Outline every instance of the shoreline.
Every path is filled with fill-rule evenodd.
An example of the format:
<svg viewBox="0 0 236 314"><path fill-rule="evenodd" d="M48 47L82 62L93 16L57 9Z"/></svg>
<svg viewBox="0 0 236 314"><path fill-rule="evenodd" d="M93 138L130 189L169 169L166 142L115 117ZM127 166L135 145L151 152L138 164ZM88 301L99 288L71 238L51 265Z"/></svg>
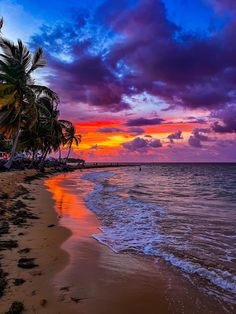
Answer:
<svg viewBox="0 0 236 314"><path fill-rule="evenodd" d="M58 212L62 217L60 221L62 225L72 230L72 236L63 243L62 248L70 254L70 261L66 266L54 279L54 287L60 287L65 284L66 289L63 293L62 297L65 302L69 302L72 294L74 295L78 313L87 314L91 313L98 314L140 314L145 312L150 314L179 313L212 313L216 314L228 313L220 304L200 290L178 269L161 259L156 260L151 257L136 254L116 253L107 246L97 241L92 235L102 233L98 228L102 225L95 214L88 209L83 198L94 188L94 184L86 180L81 180L78 171L70 174L65 174L47 179L46 184L51 192Z"/></svg>
<svg viewBox="0 0 236 314"><path fill-rule="evenodd" d="M140 314L145 312L149 314L190 313L223 313L218 304L211 301L194 287L189 280L182 275L180 271L172 267L160 259L155 264L153 258L132 254L116 253L92 237L93 234L100 233L98 229L100 222L94 213L89 210L84 203L83 196L95 186L90 182L81 184L79 171L67 173L46 173L42 179L33 180L30 184L23 182L33 179L37 173L33 170L5 173L5 189L9 195L9 201L1 199L2 203L22 201L30 212L37 215L39 219L28 219L26 225L11 225L9 234L1 235L0 241L11 238L18 241L18 247L0 252L3 257L0 261L1 268L9 274L6 278L8 283L3 297L0 298L0 314L6 313L14 301L22 302L26 313L49 313L114 314ZM20 258L35 258L34 263L39 266L28 269L19 268L17 264ZM22 279L27 280L20 285L14 285L14 279ZM19 251L30 248L24 252Z"/></svg>

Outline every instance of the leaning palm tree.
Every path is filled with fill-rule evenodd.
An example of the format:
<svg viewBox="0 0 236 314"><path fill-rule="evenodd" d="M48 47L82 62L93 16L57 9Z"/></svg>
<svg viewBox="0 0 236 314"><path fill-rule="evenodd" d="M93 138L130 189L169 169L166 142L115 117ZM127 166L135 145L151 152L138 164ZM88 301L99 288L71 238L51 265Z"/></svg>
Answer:
<svg viewBox="0 0 236 314"><path fill-rule="evenodd" d="M36 69L44 67L46 63L44 58L42 49L38 48L33 56L20 39L16 44L5 38L0 35L0 47L1 51L0 58L0 131L7 137L13 140L11 155L8 161L5 165L6 168L10 169L15 155L20 134L26 124L29 129L33 127L38 118L38 112L36 102L37 97L40 95L45 95L55 102L58 102L58 98L56 94L47 87L34 84L31 75ZM2 25L2 20L0 20L0 29Z"/></svg>
<svg viewBox="0 0 236 314"><path fill-rule="evenodd" d="M68 146L68 153L66 158L66 162L67 164L71 151L72 145L74 142L77 147L81 141L81 135L76 134L76 129L72 124L70 127L66 129L66 143Z"/></svg>

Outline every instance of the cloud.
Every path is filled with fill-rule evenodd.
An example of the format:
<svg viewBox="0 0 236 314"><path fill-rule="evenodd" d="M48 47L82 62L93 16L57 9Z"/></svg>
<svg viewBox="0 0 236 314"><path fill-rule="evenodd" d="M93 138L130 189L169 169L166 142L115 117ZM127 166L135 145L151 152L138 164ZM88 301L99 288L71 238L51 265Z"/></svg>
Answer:
<svg viewBox="0 0 236 314"><path fill-rule="evenodd" d="M98 132L105 133L126 133L131 134L140 135L145 133L145 130L142 128L135 127L131 128L129 128L126 130L120 128L112 127L108 127L106 128L102 128L98 129Z"/></svg>
<svg viewBox="0 0 236 314"><path fill-rule="evenodd" d="M175 140L183 139L182 134L182 132L181 131L177 131L177 132L171 134L166 137L171 141L169 142L174 143L174 139Z"/></svg>
<svg viewBox="0 0 236 314"><path fill-rule="evenodd" d="M127 133L138 135L141 135L145 133L145 130L143 128L135 127L130 127L127 131Z"/></svg>
<svg viewBox="0 0 236 314"><path fill-rule="evenodd" d="M193 135L191 136L190 137L188 141L189 145L197 148L201 148L202 146L200 139L196 137Z"/></svg>
<svg viewBox="0 0 236 314"><path fill-rule="evenodd" d="M209 133L210 131L211 130L207 129L201 128L203 129L194 129L191 136L190 137L188 141L189 145L197 148L201 148L202 147L202 143L201 142L209 141L209 137L204 133Z"/></svg>
<svg viewBox="0 0 236 314"><path fill-rule="evenodd" d="M51 86L59 92L63 103L73 103L79 106L84 102L108 112L117 112L130 109L130 104L125 102L124 96L145 92L163 99L170 107L177 106L192 108L217 109L236 101L235 87L236 67L236 47L235 38L236 34L235 19L229 19L228 24L220 31L212 32L210 36L201 37L196 34L188 34L182 35L180 28L169 20L164 4L161 0L119 1L119 3L106 0L97 10L94 16L83 13L76 15L71 22L58 24L54 27L43 27L40 34L34 36L31 43L33 46L42 45L48 53L49 64L54 74L50 78ZM233 2L223 1L229 10Z"/></svg>
<svg viewBox="0 0 236 314"><path fill-rule="evenodd" d="M132 152L147 153L150 148L158 148L162 147L162 144L160 140L159 139L149 140L138 137L133 140L125 143L123 143L123 147L128 150Z"/></svg>
<svg viewBox="0 0 236 314"><path fill-rule="evenodd" d="M163 147L162 146L162 144L160 140L159 139L155 139L150 141L149 142L149 146L155 148Z"/></svg>
<svg viewBox="0 0 236 314"><path fill-rule="evenodd" d="M156 125L160 125L164 120L160 118L154 118L150 119L146 118L134 118L136 119L131 119L126 122L125 125L128 126L143 126Z"/></svg>
<svg viewBox="0 0 236 314"><path fill-rule="evenodd" d="M86 114L92 119L102 112L107 118L114 114L125 116L127 121L118 128L104 128L97 131L105 133L113 133L120 132L137 136L144 133L145 126L152 126L171 123L159 116L160 111L165 118L169 113L171 117L183 110L189 112L190 119L179 116L180 124L193 124L208 124L213 121L212 130L216 133L236 133L235 119L236 103L236 18L235 1L225 0L206 0L212 11L212 18L219 21L217 28L213 26L204 34L196 33L190 33L171 22L163 0L123 0L119 1L105 0L93 14L87 12L75 13L70 21L62 22L51 27L45 26L31 39L31 47L42 46L46 52L50 73L48 80L52 88L59 93L62 102L63 114L66 118L68 112L77 112L81 121ZM211 141L207 132L194 130L189 139L186 151L194 151L201 153L212 145L203 145L206 141ZM143 139L125 143L124 148L136 151L149 151L155 148L148 142L149 138L145 137ZM174 129L174 121L173 128L168 129L169 134L168 138L171 143L183 136ZM149 95L149 100L144 100L139 104L136 95ZM200 150L194 150L194 147L203 148ZM141 114L140 107L145 109Z"/></svg>
<svg viewBox="0 0 236 314"><path fill-rule="evenodd" d="M98 132L105 133L114 133L123 132L123 130L119 128L113 127L109 127L105 128L102 128L98 129Z"/></svg>
<svg viewBox="0 0 236 314"><path fill-rule="evenodd" d="M226 108L219 110L213 113L212 116L214 118L220 119L220 121L217 121L213 123L212 128L216 133L236 133L236 106L234 106L230 105L232 106L227 106Z"/></svg>
<svg viewBox="0 0 236 314"><path fill-rule="evenodd" d="M93 150L97 150L101 149L99 145L96 144L92 146L88 149Z"/></svg>
<svg viewBox="0 0 236 314"><path fill-rule="evenodd" d="M128 150L134 152L134 151L143 152L143 153L148 151L148 143L150 143L146 140L138 137L133 140L129 142L123 143L123 147Z"/></svg>

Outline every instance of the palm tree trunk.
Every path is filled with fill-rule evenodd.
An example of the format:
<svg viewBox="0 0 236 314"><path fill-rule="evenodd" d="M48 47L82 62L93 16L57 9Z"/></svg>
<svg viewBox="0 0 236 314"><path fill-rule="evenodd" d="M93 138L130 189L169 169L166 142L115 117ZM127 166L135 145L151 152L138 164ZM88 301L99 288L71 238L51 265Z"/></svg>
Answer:
<svg viewBox="0 0 236 314"><path fill-rule="evenodd" d="M66 158L66 165L67 163L71 152L72 144L72 143L70 143L70 144L67 157Z"/></svg>
<svg viewBox="0 0 236 314"><path fill-rule="evenodd" d="M21 131L21 115L20 113L19 118L18 125L15 137L13 143L13 145L11 150L11 154L9 159L4 166L5 168L9 170L11 168L12 164L16 151L18 143L19 138Z"/></svg>
<svg viewBox="0 0 236 314"><path fill-rule="evenodd" d="M40 162L39 167L41 169L45 168L44 167L44 163L47 156L49 150L47 148L43 155Z"/></svg>
<svg viewBox="0 0 236 314"><path fill-rule="evenodd" d="M18 142L21 131L19 128L14 139L12 148L9 160L8 160L4 166L6 169L10 169L12 165L13 160L16 152Z"/></svg>
<svg viewBox="0 0 236 314"><path fill-rule="evenodd" d="M61 156L62 158L61 153L61 147L59 147L59 163L61 163Z"/></svg>
<svg viewBox="0 0 236 314"><path fill-rule="evenodd" d="M30 169L33 167L35 159L36 151L33 151L32 160L29 166Z"/></svg>

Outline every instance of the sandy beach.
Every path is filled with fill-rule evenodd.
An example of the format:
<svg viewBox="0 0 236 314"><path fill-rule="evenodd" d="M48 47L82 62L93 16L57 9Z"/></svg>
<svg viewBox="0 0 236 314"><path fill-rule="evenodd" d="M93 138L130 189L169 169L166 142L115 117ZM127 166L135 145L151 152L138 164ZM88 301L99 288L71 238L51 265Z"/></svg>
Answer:
<svg viewBox="0 0 236 314"><path fill-rule="evenodd" d="M8 193L9 198L3 203L8 209L14 201L21 200L33 214L37 215L38 219L27 219L27 223L20 225L10 224L10 229L9 234L2 235L0 241L7 240L17 240L17 247L10 249L0 251L1 261L1 268L8 274L6 278L7 284L0 301L0 313L6 313L14 301L23 303L26 313L64 313L69 306L59 303L50 283L51 278L67 264L68 260L68 254L60 248L61 243L69 237L71 233L68 229L58 225L58 218L56 213L53 209L53 202L50 193L48 193L42 183L42 179L33 181L29 184L24 183L24 179L36 175L35 170L24 171L20 171L1 174L1 192ZM18 261L22 258L34 258L34 264L39 265L28 269L18 267ZM17 197L18 192L23 190L25 187L29 192L21 196ZM15 279L23 279L24 283L15 284ZM5 217L1 217L1 220L8 219ZM47 227L51 225L55 225L52 227Z"/></svg>
<svg viewBox="0 0 236 314"><path fill-rule="evenodd" d="M116 254L112 250L93 239L92 235L100 232L98 228L100 223L94 214L88 210L84 203L83 198L87 190L92 189L93 185L89 182L86 186L81 182L80 186L74 186L73 178L78 178L81 174L77 171L73 173L54 175L48 178L34 180L30 183L22 183L26 177L35 175L34 171L2 174L1 178L3 184L1 189L8 193L10 198L24 202L29 210L39 218L37 219L28 219L26 225L17 226L11 225L9 234L3 235L0 240L17 240L18 247L0 251L1 259L1 267L7 274L7 285L0 300L0 313L6 313L14 301L20 302L24 305L25 313L68 313L99 314L166 313L224 313L223 308L202 293L177 270L160 260L156 263L151 258L129 254ZM20 258L35 258L34 262L37 266L29 269L19 268L17 265ZM17 197L15 193L19 188L19 183L30 192ZM20 285L15 285L15 279L22 279L26 281ZM9 203L14 201L9 199Z"/></svg>
<svg viewBox="0 0 236 314"><path fill-rule="evenodd" d="M117 0L41 1L19 0L0 0L0 314L236 314L236 57L236 0Z"/></svg>

